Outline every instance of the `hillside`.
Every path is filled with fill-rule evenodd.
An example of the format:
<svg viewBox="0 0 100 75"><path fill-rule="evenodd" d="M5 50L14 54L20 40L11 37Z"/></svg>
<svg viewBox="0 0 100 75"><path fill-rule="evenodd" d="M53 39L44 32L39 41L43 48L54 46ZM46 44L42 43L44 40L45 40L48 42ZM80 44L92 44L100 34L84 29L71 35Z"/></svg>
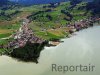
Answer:
<svg viewBox="0 0 100 75"><path fill-rule="evenodd" d="M9 0L0 0L0 6L6 5L8 1Z"/></svg>
<svg viewBox="0 0 100 75"><path fill-rule="evenodd" d="M65 37L66 34L67 36L67 33L65 33L64 29L57 29L57 31L49 30L51 29L55 29L61 27L65 27L70 23L74 23L76 21L83 19L90 18L88 17L93 16L93 12L92 9L97 10L97 8L91 8L91 3L83 2L80 3L75 5L71 5L70 2L63 2L61 3L54 3L48 4L36 5L28 6L24 6L17 4L10 4L10 5L8 4L6 9L0 9L0 29L2 33L0 33L0 35L3 35L4 38L5 37L7 36L5 36L4 35L8 34L6 35L8 36L9 33L9 35L12 34L18 30L21 24L23 18L28 18L30 20L30 24L29 25L33 30L35 35L36 35L44 39L60 38ZM4 32L8 31L8 33L7 33Z"/></svg>
<svg viewBox="0 0 100 75"><path fill-rule="evenodd" d="M38 58L41 50L44 48L45 44L48 46L54 45L53 46L60 44L58 43L60 43L59 39L66 37L70 37L73 32L81 30L92 26L93 26L94 18L95 17L100 15L98 10L100 9L98 8L95 8L95 3L89 2L81 2L73 4L74 3L67 2L44 4L39 5L35 5L25 6L10 2L8 2L7 5L4 5L0 7L0 54L7 54L14 57L21 58L21 60L33 60L29 58L36 58ZM48 44L46 43L51 42ZM97 1L96 4L98 3ZM98 6L99 7L99 3ZM98 19L97 17L96 19ZM92 6L94 7L91 7Z"/></svg>
<svg viewBox="0 0 100 75"><path fill-rule="evenodd" d="M25 0L9 0L15 2L22 4L27 5L42 4L46 4L59 2L69 1L67 0L29 0L31 1Z"/></svg>
<svg viewBox="0 0 100 75"><path fill-rule="evenodd" d="M91 11L88 11L86 10L86 5L88 4L86 2L82 2L82 3L78 4L77 5L73 7L72 5L70 5L70 2L65 2L60 4L49 4L49 5L43 5L42 8L39 11L35 12L32 13L32 15L28 16L29 19L33 22L30 23L30 27L36 32L36 35L39 35L40 37L43 37L43 38L48 38L48 36L49 36L50 39L50 36L55 38L56 37L60 38L60 37L64 37L66 33L64 31L63 29L59 29L57 31L52 31L48 29L55 29L60 27L66 27L66 25L68 25L69 23L74 23L75 21L78 21L78 20L85 19L91 16L92 14L91 14ZM47 32L46 33L42 31L44 31L47 30ZM45 36L46 34L48 34L48 36ZM49 36L50 33L50 36ZM51 36L52 33L52 36ZM37 32L37 31L39 31Z"/></svg>
<svg viewBox="0 0 100 75"><path fill-rule="evenodd" d="M5 10L5 11L1 9L0 12L0 29L3 30L5 29L5 31L9 31L8 33L2 32L0 35L5 34L11 34L17 30L20 26L21 22L22 19L27 17L27 18L31 20L30 25L29 25L33 30L36 35L43 38L43 39L60 38L64 37L66 33L62 30L64 29L60 29L54 32L54 31L49 30L49 29L62 27L65 26L70 23L75 21L79 21L78 20L87 18L91 16L91 11L87 11L86 8L87 3L86 2L82 2L82 3L75 5L77 6L72 7L72 5L70 5L70 2L61 2L63 3L48 4L38 5L34 5L26 7L18 5L18 4L10 6L12 7ZM45 35L49 34L48 35L48 36Z"/></svg>

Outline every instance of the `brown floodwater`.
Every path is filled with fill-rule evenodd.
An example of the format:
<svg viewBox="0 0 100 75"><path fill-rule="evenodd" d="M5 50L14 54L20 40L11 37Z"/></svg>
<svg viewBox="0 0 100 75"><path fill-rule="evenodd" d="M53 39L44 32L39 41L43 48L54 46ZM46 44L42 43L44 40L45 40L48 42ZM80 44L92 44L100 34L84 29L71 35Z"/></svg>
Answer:
<svg viewBox="0 0 100 75"><path fill-rule="evenodd" d="M100 73L100 56L99 58L100 54L100 26L96 26L86 29L83 30L75 33L73 36L74 37L62 39L64 42L55 47L45 47L45 48L41 53L39 60L39 62L38 64L32 63L27 63L19 61L16 60L10 57L4 56L0 56L0 75L99 75ZM62 71L58 72L52 72L52 64L55 64L63 66L66 65L88 65L86 66L90 65L88 64L95 65L94 71L90 72L89 71L87 72L80 72L82 71L75 72L77 71L72 72L68 71L64 73Z"/></svg>

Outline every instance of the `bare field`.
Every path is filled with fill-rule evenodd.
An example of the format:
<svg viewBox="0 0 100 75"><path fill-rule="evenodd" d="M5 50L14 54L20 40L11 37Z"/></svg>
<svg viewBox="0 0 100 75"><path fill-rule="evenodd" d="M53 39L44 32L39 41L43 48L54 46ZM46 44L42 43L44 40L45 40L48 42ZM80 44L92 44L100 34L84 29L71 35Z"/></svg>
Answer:
<svg viewBox="0 0 100 75"><path fill-rule="evenodd" d="M8 29L0 29L0 34L2 34L11 33L12 31Z"/></svg>

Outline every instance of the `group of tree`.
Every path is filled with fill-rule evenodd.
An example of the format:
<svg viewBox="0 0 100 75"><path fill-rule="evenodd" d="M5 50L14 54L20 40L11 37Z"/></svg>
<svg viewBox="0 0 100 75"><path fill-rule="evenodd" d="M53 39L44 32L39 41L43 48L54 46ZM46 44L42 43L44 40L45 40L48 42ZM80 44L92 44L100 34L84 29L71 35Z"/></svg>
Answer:
<svg viewBox="0 0 100 75"><path fill-rule="evenodd" d="M61 14L62 13L68 16L69 17L71 18L69 19L65 18L63 19L67 20L71 21L73 17L69 12L65 10L61 10Z"/></svg>
<svg viewBox="0 0 100 75"><path fill-rule="evenodd" d="M70 4L73 5L75 5L83 1L81 0L70 0Z"/></svg>
<svg viewBox="0 0 100 75"><path fill-rule="evenodd" d="M6 5L8 1L9 0L0 0L0 6Z"/></svg>
<svg viewBox="0 0 100 75"><path fill-rule="evenodd" d="M91 10L93 15L94 15L98 14L100 17L100 0L88 0L86 8L87 8L87 12L89 10ZM74 6L79 3L85 0L70 0L70 4L73 6Z"/></svg>
<svg viewBox="0 0 100 75"><path fill-rule="evenodd" d="M40 44L41 43L35 43L27 42L27 44L23 47L17 48L12 50L10 54L8 53L10 56L17 58L20 60L28 62L28 61L32 61L33 62L38 63L38 59L40 55L40 52L45 48L43 47L49 43L46 41Z"/></svg>
<svg viewBox="0 0 100 75"><path fill-rule="evenodd" d="M87 5L87 10L92 10L93 15L95 15L100 16L100 0L94 0L93 2L89 2Z"/></svg>

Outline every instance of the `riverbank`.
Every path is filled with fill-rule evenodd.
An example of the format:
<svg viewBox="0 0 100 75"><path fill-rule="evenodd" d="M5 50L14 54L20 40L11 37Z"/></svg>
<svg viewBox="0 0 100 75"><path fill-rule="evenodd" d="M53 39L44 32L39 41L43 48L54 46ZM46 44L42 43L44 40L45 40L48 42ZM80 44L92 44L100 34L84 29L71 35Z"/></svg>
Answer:
<svg viewBox="0 0 100 75"><path fill-rule="evenodd" d="M67 30L65 31L69 34L65 36L68 38L72 37L70 36L73 35L73 33L74 33L81 30L91 27L93 27L95 23L98 23L99 26L100 23L100 18L89 18L91 19L81 20L72 24L70 24L66 26ZM57 42L57 40L49 41L49 43L51 46L55 46L59 45L61 41L60 40L59 38Z"/></svg>
<svg viewBox="0 0 100 75"><path fill-rule="evenodd" d="M44 48L46 46L50 47L51 46L56 46L60 44L60 43L64 41L60 41L60 39L54 39L47 41L45 41L39 38L34 35L31 34L34 34L31 29L28 28L28 21L26 20L21 27L17 33L13 36L16 40L9 43L8 44L6 47L1 47L5 49L5 52L2 54L5 54L18 59L24 61L32 61L36 63L38 63L38 59L40 55L40 53ZM67 30L65 31L70 35L66 35L66 37L70 37L74 32L79 31L83 29L85 29L89 27L93 27L93 22L94 24L97 20L93 18L89 18L89 19L79 21L72 24L70 24L66 26ZM54 30L56 30L55 28Z"/></svg>
<svg viewBox="0 0 100 75"><path fill-rule="evenodd" d="M37 58L38 60L41 50L43 50L44 47L48 42L40 38L33 34L35 33L29 28L28 23L29 25L29 20L25 18L25 20L24 18L21 26L19 29L15 34L13 34L11 38L12 38L14 39L8 42L8 43L4 45L0 45L0 48L5 50L3 51L5 52L1 52L2 54L0 55L5 55L3 54L19 59L17 60L27 61L25 62L31 61L37 63L38 63Z"/></svg>
<svg viewBox="0 0 100 75"><path fill-rule="evenodd" d="M10 57L6 56L0 56L0 72L1 70L0 74L3 75L95 75L100 74L100 60L99 62L100 56L100 35L98 35L100 31L100 26L96 25L93 27L91 27L87 29L85 29L79 32L75 32L76 35L70 38L66 38L61 40L64 41L64 42L55 47L47 47L43 50L42 51L40 55L40 57L38 61L40 63L36 64L32 62L25 62L19 61ZM63 73L56 72L52 72L52 64L58 64L63 66L66 65L70 66L71 65L79 65L79 64L88 66L88 64L92 64L95 65L95 71L93 72L78 72L80 71L74 72L66 72L65 74Z"/></svg>

